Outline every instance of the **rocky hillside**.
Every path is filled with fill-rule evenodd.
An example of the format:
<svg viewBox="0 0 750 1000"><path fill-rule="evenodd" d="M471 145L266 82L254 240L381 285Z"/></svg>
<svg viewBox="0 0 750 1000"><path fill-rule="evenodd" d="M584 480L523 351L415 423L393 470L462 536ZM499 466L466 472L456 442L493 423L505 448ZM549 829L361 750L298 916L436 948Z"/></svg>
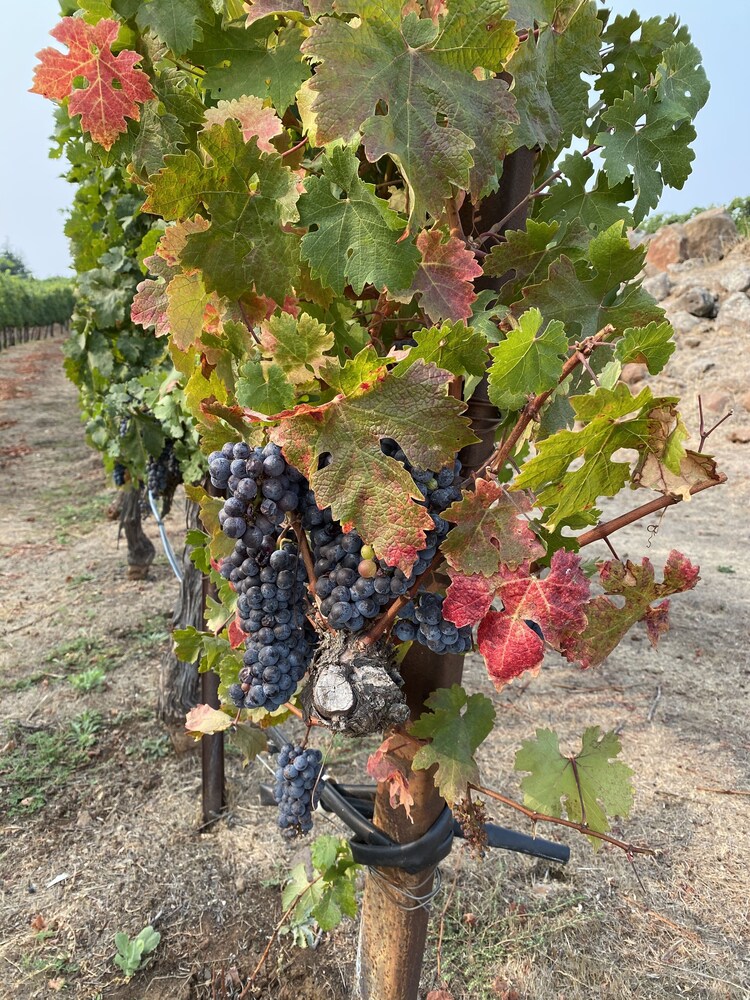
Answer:
<svg viewBox="0 0 750 1000"><path fill-rule="evenodd" d="M657 389L682 395L685 419L694 436L698 429L698 394L702 402L707 427L731 410L733 414L718 430L706 450L721 453L743 481L747 477L746 466L750 439L750 256L750 240L740 238L733 220L725 210L719 208L705 211L685 223L667 225L651 236L636 232L630 235L634 243L648 242L644 286L661 304L675 329L677 349L665 372L653 381ZM645 365L630 365L624 376L634 387L648 377Z"/></svg>

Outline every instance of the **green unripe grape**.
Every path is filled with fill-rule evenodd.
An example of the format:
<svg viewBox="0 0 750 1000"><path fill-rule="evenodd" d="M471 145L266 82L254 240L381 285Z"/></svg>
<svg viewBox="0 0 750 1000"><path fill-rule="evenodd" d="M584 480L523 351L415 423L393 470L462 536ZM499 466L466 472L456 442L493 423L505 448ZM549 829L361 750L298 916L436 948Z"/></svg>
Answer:
<svg viewBox="0 0 750 1000"><path fill-rule="evenodd" d="M364 544L361 549L361 556L363 560L373 560L375 555L373 547L368 544Z"/></svg>

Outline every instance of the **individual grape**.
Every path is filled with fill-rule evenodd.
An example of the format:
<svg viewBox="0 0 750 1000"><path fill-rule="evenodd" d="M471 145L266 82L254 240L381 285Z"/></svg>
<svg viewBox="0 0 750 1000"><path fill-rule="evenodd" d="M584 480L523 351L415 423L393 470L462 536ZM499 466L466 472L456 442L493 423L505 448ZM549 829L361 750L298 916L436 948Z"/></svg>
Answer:
<svg viewBox="0 0 750 1000"><path fill-rule="evenodd" d="M322 769L322 753L318 750L285 744L279 752L275 778L274 796L279 806L278 825L285 837L291 839L309 832L313 826L312 811L317 804L317 787Z"/></svg>
<svg viewBox="0 0 750 1000"><path fill-rule="evenodd" d="M370 559L362 559L359 563L357 568L360 576L366 579L372 579L377 573L377 564L373 559L369 558Z"/></svg>

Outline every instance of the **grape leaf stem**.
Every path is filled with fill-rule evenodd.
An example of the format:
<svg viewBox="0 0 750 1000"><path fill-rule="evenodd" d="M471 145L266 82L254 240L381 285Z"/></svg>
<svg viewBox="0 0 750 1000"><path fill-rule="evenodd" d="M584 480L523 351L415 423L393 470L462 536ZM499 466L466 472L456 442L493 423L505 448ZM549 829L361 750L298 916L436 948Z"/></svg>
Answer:
<svg viewBox="0 0 750 1000"><path fill-rule="evenodd" d="M610 844L623 850L629 857L638 854L652 856L656 856L656 851L650 848L634 845L591 829L584 823L577 823L573 821L537 812L527 808L514 800L486 787L469 782L468 788L493 799L525 815L535 823L544 822L563 826Z"/></svg>
<svg viewBox="0 0 750 1000"><path fill-rule="evenodd" d="M608 324L593 336L581 342L565 363L556 386L530 399L522 411L509 435L491 454L483 465L478 469L473 478L479 478L487 471L497 474L505 464L530 423L537 418L542 407L554 392L585 359L615 331L614 327Z"/></svg>
<svg viewBox="0 0 750 1000"><path fill-rule="evenodd" d="M681 502L683 498L670 495L664 495L655 499L609 521L600 524L577 537L579 548L605 538L614 532L649 515L667 507ZM692 496L712 487L726 483L727 475L719 474L716 479L706 480L691 486L689 491Z"/></svg>

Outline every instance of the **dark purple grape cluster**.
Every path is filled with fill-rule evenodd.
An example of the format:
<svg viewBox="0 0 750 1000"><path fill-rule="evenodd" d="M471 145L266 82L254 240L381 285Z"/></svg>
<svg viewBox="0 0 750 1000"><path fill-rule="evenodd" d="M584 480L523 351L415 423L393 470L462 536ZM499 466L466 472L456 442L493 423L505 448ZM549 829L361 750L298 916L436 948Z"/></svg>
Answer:
<svg viewBox="0 0 750 1000"><path fill-rule="evenodd" d="M121 487L125 485L126 477L126 467L119 462L114 465L113 472L113 482L116 487Z"/></svg>
<svg viewBox="0 0 750 1000"><path fill-rule="evenodd" d="M166 516L170 509L176 488L182 482L182 477L179 462L174 451L174 444L173 440L167 440L161 453L157 458L149 457L147 467L147 488L153 499L162 498L162 517Z"/></svg>
<svg viewBox="0 0 750 1000"><path fill-rule="evenodd" d="M310 489L301 498L302 523L310 538L316 582L316 593L321 602L320 609L331 628L353 632L362 630L368 621L377 617L393 599L406 593L430 565L440 544L450 529L451 524L441 517L441 512L462 495L458 483L460 468L459 462L436 473L412 467L394 441L385 440L382 451L404 464L424 497L424 504L432 517L434 528L426 534L426 543L409 575L376 558L374 551L355 530L345 533L333 517L330 509L320 510Z"/></svg>
<svg viewBox="0 0 750 1000"><path fill-rule="evenodd" d="M306 488L304 477L286 462L279 447L272 443L252 449L244 442L227 442L221 450L209 454L209 472L213 486L229 494L219 515L219 521L225 534L234 539L245 539L246 534L256 527L265 536L283 523L286 513L296 510L299 504L301 490Z"/></svg>
<svg viewBox="0 0 750 1000"><path fill-rule="evenodd" d="M463 654L472 648L472 634L470 626L458 627L444 618L442 612L444 596L439 594L421 590L415 599L408 602L400 611L394 630L395 636L402 641L416 641L426 646L435 654L450 653Z"/></svg>
<svg viewBox="0 0 750 1000"><path fill-rule="evenodd" d="M276 801L279 806L278 825L285 837L292 839L310 831L313 825L312 812L317 802L316 788L322 769L322 753L318 750L285 744L279 752L274 793Z"/></svg>
<svg viewBox="0 0 750 1000"><path fill-rule="evenodd" d="M273 710L290 699L308 667L314 647L314 633L306 618L306 573L296 547L288 542L268 553L262 548L257 551L251 551L239 567L242 579L235 585L240 593L237 608L240 627L248 636L238 683L229 687L229 697L238 708Z"/></svg>

